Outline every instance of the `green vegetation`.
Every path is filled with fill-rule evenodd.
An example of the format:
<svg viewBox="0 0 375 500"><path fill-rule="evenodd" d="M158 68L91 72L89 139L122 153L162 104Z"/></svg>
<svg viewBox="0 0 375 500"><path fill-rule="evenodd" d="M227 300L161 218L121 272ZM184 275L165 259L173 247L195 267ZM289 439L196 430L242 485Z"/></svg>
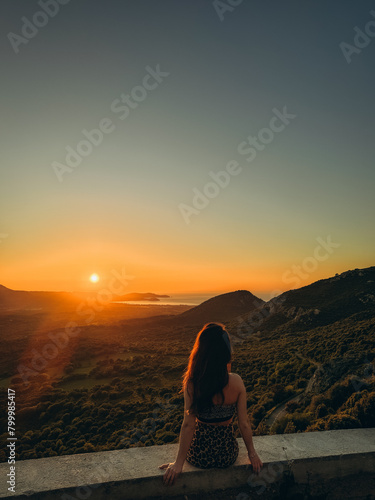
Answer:
<svg viewBox="0 0 375 500"><path fill-rule="evenodd" d="M120 324L81 326L80 331L58 355L30 377L28 387L16 369L21 365L31 366L33 349L40 353L49 339L47 330L41 328L43 316L4 315L0 316L0 326L4 326L2 358L2 377L16 392L17 460L143 446L159 445L178 441L183 415L183 397L180 392L182 376L197 332L202 325L191 326L175 319L158 317L124 321ZM338 299L328 301L333 312L330 319L327 307L322 318L311 303L307 312L300 309L290 310L290 298L260 325L255 335L249 327L249 336L241 343L234 343L232 371L241 375L247 388L248 410L255 435L316 431L375 426L375 307L368 287L374 282L366 279L365 296L349 274L350 282L362 300L349 304L350 292L343 293L345 307L341 307ZM327 296L323 281L313 288L322 311L325 305L321 295ZM293 292L295 302L300 308L308 303L305 287L301 296ZM239 321L235 319L227 324L229 332L235 342ZM0 393L1 408L6 408L7 392L3 384ZM3 427L0 442L4 451L8 434ZM5 452L1 451L0 460L6 460ZM338 285L329 283L329 290Z"/></svg>
<svg viewBox="0 0 375 500"><path fill-rule="evenodd" d="M154 342L153 352L150 345L140 348L139 342L117 347L116 352L121 353L121 357L101 355L99 346L89 349L90 339L80 341L80 347L72 357L58 380L52 381L47 371L31 380L33 387L38 383L38 397L32 401L27 399L28 390L17 376L13 378L17 404L17 445L18 459L22 459L163 444L178 441L183 412L183 397L179 392L181 379L190 348L184 339L172 345L167 354L163 340L158 351ZM303 334L266 335L258 341L235 345L232 371L240 373L248 390L248 408L255 434L299 432L373 426L375 421L375 388L372 370L375 351L368 348L375 337L375 318L358 320L354 317L338 324L317 328ZM325 370L315 376L316 392L298 402L292 401L286 405L286 413L270 427L265 424L266 415L276 406L291 397L301 394L318 367L307 357L314 355L313 361L321 363ZM7 393L3 388L0 393L1 403L6 408ZM8 434L4 433L1 437L3 445ZM0 459L6 459L4 451Z"/></svg>

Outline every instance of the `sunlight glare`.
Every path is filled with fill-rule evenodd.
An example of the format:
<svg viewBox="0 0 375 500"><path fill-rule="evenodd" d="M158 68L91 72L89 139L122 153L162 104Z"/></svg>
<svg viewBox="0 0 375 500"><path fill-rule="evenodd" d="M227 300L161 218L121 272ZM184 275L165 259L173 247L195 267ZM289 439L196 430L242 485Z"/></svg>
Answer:
<svg viewBox="0 0 375 500"><path fill-rule="evenodd" d="M93 283L95 283L99 281L99 277L98 275L94 273L94 275L93 273L90 277L90 281Z"/></svg>

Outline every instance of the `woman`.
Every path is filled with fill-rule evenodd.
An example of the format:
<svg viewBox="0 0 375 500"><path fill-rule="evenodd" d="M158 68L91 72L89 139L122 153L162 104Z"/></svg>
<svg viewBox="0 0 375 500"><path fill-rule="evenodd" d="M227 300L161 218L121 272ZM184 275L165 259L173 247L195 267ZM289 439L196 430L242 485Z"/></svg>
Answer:
<svg viewBox="0 0 375 500"><path fill-rule="evenodd" d="M238 455L238 444L234 434L233 418L236 408L238 415L238 425L248 451L248 455L254 471L258 473L263 465L253 446L251 426L247 415L246 390L243 382L240 376L231 372L231 366L232 350L229 336L223 324L217 323L207 323L198 334L189 358L189 362L183 378L183 389L179 392L184 392L184 419L181 427L178 453L175 463L159 465L159 469L166 469L163 479L164 484L172 485L177 477L181 474L185 459L194 466L202 468L218 467L223 468L234 464Z"/></svg>

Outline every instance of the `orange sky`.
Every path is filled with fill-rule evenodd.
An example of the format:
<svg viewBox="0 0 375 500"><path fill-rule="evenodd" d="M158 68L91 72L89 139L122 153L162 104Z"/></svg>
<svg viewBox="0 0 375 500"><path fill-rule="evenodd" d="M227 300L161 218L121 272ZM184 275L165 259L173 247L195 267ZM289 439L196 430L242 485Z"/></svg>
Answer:
<svg viewBox="0 0 375 500"><path fill-rule="evenodd" d="M355 23L363 27L370 18L369 9L360 2L347 2L337 17L337 6L311 1L307 11L302 2L273 2L272 15L266 2L243 2L221 22L210 2L150 2L147 11L135 2L72 2L15 53L5 36L1 45L3 114L0 210L0 284L13 289L81 291L106 286L114 270L132 275L126 291L164 293L216 293L245 289L266 298L271 292L299 287L346 270L374 266L375 234L373 228L375 171L373 145L374 120L373 103L374 45L353 54L349 65L338 43L349 38ZM7 31L21 33L21 19L33 14L32 2L8 2ZM315 255L319 240L330 237L336 246ZM96 272L102 279L95 285L89 282L89 275ZM180 206L190 207L189 217L184 216ZM56 165L65 173L57 176Z"/></svg>
<svg viewBox="0 0 375 500"><path fill-rule="evenodd" d="M211 255L212 249L202 248L194 255L194 244L189 245L184 254L173 249L168 253L157 245L151 250L126 246L106 245L92 241L84 241L53 250L53 246L32 249L32 244L26 252L14 249L14 253L3 247L3 254L9 252L8 265L1 269L2 284L13 289L74 291L97 290L107 288L114 276L126 276L123 292L150 292L167 294L186 293L220 293L242 289L246 289L265 299L286 290L299 287L357 266L341 245L334 249L327 246L330 238L321 238L327 248L316 240L311 242L297 245L299 252L294 258L289 258L281 246L275 257L271 248L268 253L261 249L248 253L242 249L235 251L224 241L219 252ZM98 273L100 281L94 284L89 281L91 273ZM367 262L363 261L359 267L369 267L371 263L369 258ZM228 253L234 254L231 260Z"/></svg>

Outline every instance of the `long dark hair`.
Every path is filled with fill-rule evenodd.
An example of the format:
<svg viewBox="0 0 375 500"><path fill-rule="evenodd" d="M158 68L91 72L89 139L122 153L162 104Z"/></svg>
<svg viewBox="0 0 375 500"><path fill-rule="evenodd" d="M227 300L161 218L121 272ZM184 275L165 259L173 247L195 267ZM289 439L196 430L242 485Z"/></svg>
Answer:
<svg viewBox="0 0 375 500"><path fill-rule="evenodd" d="M192 413L197 414L205 408L212 408L212 399L214 395L220 393L223 405L224 399L223 389L227 384L229 380L227 365L232 360L232 348L229 336L223 324L219 323L206 323L197 335L194 345L190 354L188 365L183 376L183 387L181 391L189 390L189 382L192 382L193 390L192 404L190 410Z"/></svg>

